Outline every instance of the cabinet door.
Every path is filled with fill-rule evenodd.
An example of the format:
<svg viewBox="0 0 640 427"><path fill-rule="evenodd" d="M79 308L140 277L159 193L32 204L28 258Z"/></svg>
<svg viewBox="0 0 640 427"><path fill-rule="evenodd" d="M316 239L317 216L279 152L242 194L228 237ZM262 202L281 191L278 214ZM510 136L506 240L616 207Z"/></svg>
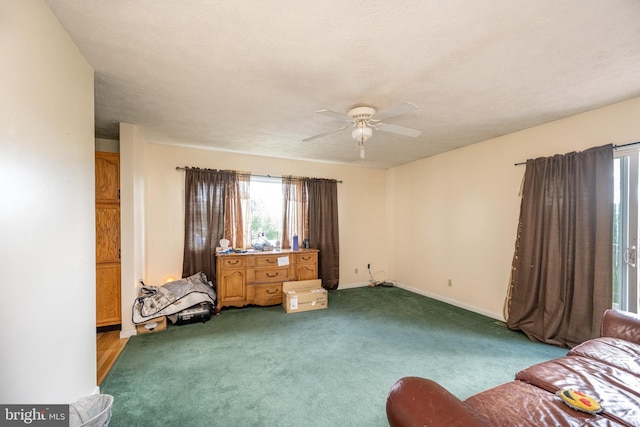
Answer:
<svg viewBox="0 0 640 427"><path fill-rule="evenodd" d="M310 280L317 279L317 266L318 252L308 252L304 253L297 254L296 259L296 280Z"/></svg>
<svg viewBox="0 0 640 427"><path fill-rule="evenodd" d="M120 267L120 263L103 263L97 265L96 272L96 326L98 327L119 324L121 321L121 304Z"/></svg>
<svg viewBox="0 0 640 427"><path fill-rule="evenodd" d="M316 264L301 264L297 266L297 280L312 280L317 278L317 268Z"/></svg>
<svg viewBox="0 0 640 427"><path fill-rule="evenodd" d="M96 152L95 157L95 194L96 202L115 202L119 200L119 178L120 174L119 167L119 153Z"/></svg>
<svg viewBox="0 0 640 427"><path fill-rule="evenodd" d="M244 270L223 270L217 274L221 275L218 281L219 287L218 291L219 305L223 307L226 303L233 302L244 302L246 298L246 291Z"/></svg>
<svg viewBox="0 0 640 427"><path fill-rule="evenodd" d="M120 262L120 209L119 205L96 205L96 263L113 262Z"/></svg>

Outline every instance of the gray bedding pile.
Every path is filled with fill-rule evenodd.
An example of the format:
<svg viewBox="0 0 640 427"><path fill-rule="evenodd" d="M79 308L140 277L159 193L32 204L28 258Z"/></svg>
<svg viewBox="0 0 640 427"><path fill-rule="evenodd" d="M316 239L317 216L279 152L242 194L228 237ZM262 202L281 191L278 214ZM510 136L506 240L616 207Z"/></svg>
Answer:
<svg viewBox="0 0 640 427"><path fill-rule="evenodd" d="M216 294L212 283L208 281L204 273L200 272L188 277L158 287L143 285L140 290L140 297L136 298L133 308L133 314L132 319L135 324L143 323L151 319L162 316L172 316L179 312L202 302L210 302L214 307L216 300Z"/></svg>

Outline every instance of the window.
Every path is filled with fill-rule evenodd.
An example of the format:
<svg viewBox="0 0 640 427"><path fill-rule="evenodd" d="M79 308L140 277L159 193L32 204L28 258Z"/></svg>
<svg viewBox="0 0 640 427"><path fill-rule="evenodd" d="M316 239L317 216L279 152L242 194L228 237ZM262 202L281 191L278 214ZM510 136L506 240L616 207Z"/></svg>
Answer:
<svg viewBox="0 0 640 427"><path fill-rule="evenodd" d="M264 235L271 245L275 245L276 241L280 241L282 237L282 184L281 179L275 178L255 177L251 177L250 196L250 206L251 240L252 244L256 244L257 240Z"/></svg>
<svg viewBox="0 0 640 427"><path fill-rule="evenodd" d="M215 278L214 245L205 243L225 238L229 240L232 248L250 248L259 237L265 237L273 247L279 239L283 249L291 248L291 236L299 235L313 243L310 248L319 249L328 261L322 264L327 272L322 274L323 285L335 290L338 284L338 261L337 180L302 178L266 178L243 173L194 168L186 168L185 183L185 239L183 263L183 277L202 270L208 277ZM312 231L309 226L311 222L310 206L313 206L313 224L318 224ZM200 232L205 228L211 231L207 236ZM205 192L199 191L202 186L211 189ZM307 187L313 187L313 191L307 191Z"/></svg>
<svg viewBox="0 0 640 427"><path fill-rule="evenodd" d="M613 308L638 313L638 298L640 286L638 274L638 248L640 215L639 214L639 200L638 196L640 184L640 160L638 149L615 152L614 165L614 219L613 242Z"/></svg>

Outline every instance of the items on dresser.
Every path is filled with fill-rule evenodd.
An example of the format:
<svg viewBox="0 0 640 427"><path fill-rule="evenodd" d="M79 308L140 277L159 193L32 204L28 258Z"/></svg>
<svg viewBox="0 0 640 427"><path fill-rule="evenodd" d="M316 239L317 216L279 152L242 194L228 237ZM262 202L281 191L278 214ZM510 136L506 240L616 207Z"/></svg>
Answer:
<svg viewBox="0 0 640 427"><path fill-rule="evenodd" d="M283 304L282 283L287 281L310 280L318 278L318 249L301 249L297 251L287 250L276 252L216 253L216 284L217 298L216 312L219 313L221 308L229 306L240 307L248 305L256 305L265 306Z"/></svg>

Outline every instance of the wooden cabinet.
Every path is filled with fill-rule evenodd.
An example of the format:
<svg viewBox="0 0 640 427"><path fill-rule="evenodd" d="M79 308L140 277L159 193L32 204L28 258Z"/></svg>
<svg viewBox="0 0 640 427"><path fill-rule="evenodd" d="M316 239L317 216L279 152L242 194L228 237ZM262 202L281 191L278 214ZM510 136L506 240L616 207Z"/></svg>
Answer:
<svg viewBox="0 0 640 427"><path fill-rule="evenodd" d="M288 281L317 279L318 249L303 249L298 251L266 252L255 252L240 254L216 254L216 290L218 299L216 309L218 313L222 307L229 306L240 307L253 304L263 306L282 304L282 283Z"/></svg>
<svg viewBox="0 0 640 427"><path fill-rule="evenodd" d="M117 203L119 206L120 196L120 191L119 180L120 170L119 153L97 152L95 154L95 193L96 203Z"/></svg>
<svg viewBox="0 0 640 427"><path fill-rule="evenodd" d="M299 278L296 280L311 280L317 278L317 253L305 253L301 254L296 254L296 276Z"/></svg>
<svg viewBox="0 0 640 427"><path fill-rule="evenodd" d="M96 206L96 257L97 263L120 263L120 206L117 204L100 204Z"/></svg>
<svg viewBox="0 0 640 427"><path fill-rule="evenodd" d="M120 228L119 153L95 152L95 187L96 203L95 207L96 225L96 326L99 327L121 325L121 297Z"/></svg>
<svg viewBox="0 0 640 427"><path fill-rule="evenodd" d="M102 263L96 265L96 326L101 327L121 324L121 311L120 296L121 290L113 285L115 283L120 283L121 268L119 263Z"/></svg>
<svg viewBox="0 0 640 427"><path fill-rule="evenodd" d="M232 256L227 258L218 259L217 278L217 295L218 301L223 300L229 303L229 305L234 305L237 303L243 305L246 299L245 260L243 257Z"/></svg>

